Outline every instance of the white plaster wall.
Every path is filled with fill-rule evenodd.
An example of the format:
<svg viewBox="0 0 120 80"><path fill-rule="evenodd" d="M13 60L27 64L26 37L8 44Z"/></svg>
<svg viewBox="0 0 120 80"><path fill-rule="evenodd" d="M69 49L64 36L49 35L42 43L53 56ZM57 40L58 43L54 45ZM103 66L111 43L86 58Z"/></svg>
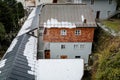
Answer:
<svg viewBox="0 0 120 80"><path fill-rule="evenodd" d="M81 56L82 59L84 59L85 63L88 63L88 58L90 53L91 55L92 42L81 42L77 43L50 43L50 50L51 58L54 59L60 59L60 56L63 55L68 55L66 56L70 59L75 59L75 56ZM65 49L61 49L61 45L65 45ZM74 48L74 45L78 45L78 48ZM84 48L80 48L80 45L84 45Z"/></svg>
<svg viewBox="0 0 120 80"><path fill-rule="evenodd" d="M91 0L82 0L83 3L85 3L91 7L94 11L95 18L96 16L96 12L99 11L100 11L100 19L107 19L108 17L108 12L109 10L111 15L115 13L116 9L116 5L117 5L115 1L115 0L112 1L112 4L109 4L109 0L94 0L94 4L92 6L91 4ZM82 1L80 0L74 0L74 3L79 3Z"/></svg>

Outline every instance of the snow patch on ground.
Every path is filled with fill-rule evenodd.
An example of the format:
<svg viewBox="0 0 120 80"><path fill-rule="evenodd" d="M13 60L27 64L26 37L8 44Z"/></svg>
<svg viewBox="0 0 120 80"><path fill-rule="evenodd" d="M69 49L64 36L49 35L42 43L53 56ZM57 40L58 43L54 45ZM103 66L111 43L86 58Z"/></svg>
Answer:
<svg viewBox="0 0 120 80"><path fill-rule="evenodd" d="M68 22L63 22L65 21L61 22L60 22L56 19L51 18L50 21L48 18L47 22L44 22L44 27L49 28L53 27L62 28L76 28L76 25L74 23Z"/></svg>

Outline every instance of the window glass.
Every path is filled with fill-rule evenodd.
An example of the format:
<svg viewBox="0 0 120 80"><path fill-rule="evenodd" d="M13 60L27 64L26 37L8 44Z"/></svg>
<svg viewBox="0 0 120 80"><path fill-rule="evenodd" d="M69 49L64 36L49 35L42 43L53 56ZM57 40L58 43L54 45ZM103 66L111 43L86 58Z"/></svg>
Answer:
<svg viewBox="0 0 120 80"><path fill-rule="evenodd" d="M61 30L61 35L67 35L67 31L65 30Z"/></svg>
<svg viewBox="0 0 120 80"><path fill-rule="evenodd" d="M61 45L61 49L65 49L65 45Z"/></svg>
<svg viewBox="0 0 120 80"><path fill-rule="evenodd" d="M81 30L75 30L75 35L81 35Z"/></svg>

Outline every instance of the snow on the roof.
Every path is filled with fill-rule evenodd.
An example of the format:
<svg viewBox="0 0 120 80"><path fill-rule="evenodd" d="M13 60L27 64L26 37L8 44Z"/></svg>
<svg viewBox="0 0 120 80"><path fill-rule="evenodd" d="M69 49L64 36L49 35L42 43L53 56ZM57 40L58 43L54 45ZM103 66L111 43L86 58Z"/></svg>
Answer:
<svg viewBox="0 0 120 80"><path fill-rule="evenodd" d="M53 59L45 60L41 59L43 60L38 60L36 64L37 64L37 68L36 70L37 78L35 79L40 80L81 80L81 79L83 75L84 68L84 64L83 59Z"/></svg>
<svg viewBox="0 0 120 80"><path fill-rule="evenodd" d="M24 34L30 31L32 26L33 27L36 25L32 25L33 23L34 18L38 15L40 14L35 12L38 12L36 11L40 9L34 8L30 15L29 15L27 19L23 25L17 36L23 35ZM37 22L36 23L37 25Z"/></svg>
<svg viewBox="0 0 120 80"><path fill-rule="evenodd" d="M29 70L28 73L34 75L32 74L36 74L34 73L35 67L36 58L37 48L37 38L36 38L32 36L28 39L30 40L26 43L24 51L24 54L22 55L26 56L28 62L28 66L32 67L31 68L30 72Z"/></svg>
<svg viewBox="0 0 120 80"><path fill-rule="evenodd" d="M48 18L47 22L44 22L44 27L49 28L55 27L58 28L76 28L76 25L73 23L65 21L60 22L56 19L51 18L50 21Z"/></svg>
<svg viewBox="0 0 120 80"><path fill-rule="evenodd" d="M4 67L5 65L5 63L7 59L3 59L5 60L1 60L0 63L0 68ZM0 72L1 74L1 70Z"/></svg>
<svg viewBox="0 0 120 80"><path fill-rule="evenodd" d="M82 0L74 0L74 3L82 3Z"/></svg>
<svg viewBox="0 0 120 80"><path fill-rule="evenodd" d="M35 16L36 16L36 12L37 8L34 8L32 12L30 14L27 19L29 19Z"/></svg>
<svg viewBox="0 0 120 80"><path fill-rule="evenodd" d="M17 39L16 37L12 42L10 46L6 52L7 53L11 51L12 51L16 44L18 40Z"/></svg>
<svg viewBox="0 0 120 80"><path fill-rule="evenodd" d="M33 18L30 19L25 21L25 22L22 27L17 36L23 35L25 33L29 31L30 31L30 27L32 24L32 22Z"/></svg>
<svg viewBox="0 0 120 80"><path fill-rule="evenodd" d="M81 15L82 21L83 22L84 22L84 18L85 19L83 15Z"/></svg>

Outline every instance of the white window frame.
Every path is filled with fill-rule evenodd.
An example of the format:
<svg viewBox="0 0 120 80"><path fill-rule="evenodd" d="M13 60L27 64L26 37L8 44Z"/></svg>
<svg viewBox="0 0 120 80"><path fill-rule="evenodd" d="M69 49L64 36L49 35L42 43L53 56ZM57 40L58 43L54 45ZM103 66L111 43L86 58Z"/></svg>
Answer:
<svg viewBox="0 0 120 80"><path fill-rule="evenodd" d="M61 29L61 35L67 35L67 30L63 29L62 31Z"/></svg>
<svg viewBox="0 0 120 80"><path fill-rule="evenodd" d="M75 35L81 35L81 30L75 30Z"/></svg>

